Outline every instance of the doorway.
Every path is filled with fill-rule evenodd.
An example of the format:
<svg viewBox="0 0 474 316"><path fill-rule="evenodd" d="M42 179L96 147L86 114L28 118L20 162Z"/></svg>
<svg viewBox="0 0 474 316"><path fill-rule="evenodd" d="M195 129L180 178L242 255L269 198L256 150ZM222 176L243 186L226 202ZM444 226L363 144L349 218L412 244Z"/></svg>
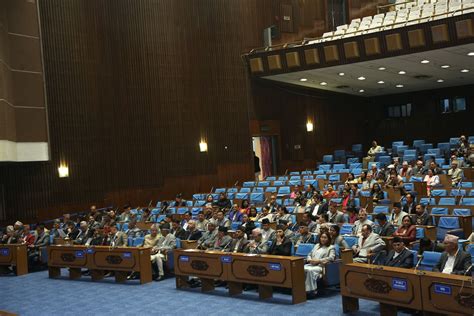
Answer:
<svg viewBox="0 0 474 316"><path fill-rule="evenodd" d="M256 136L252 138L253 150L255 154L259 159L260 163L260 169L261 171L258 180L264 180L267 176L276 175L277 171L277 159L278 145L276 136Z"/></svg>

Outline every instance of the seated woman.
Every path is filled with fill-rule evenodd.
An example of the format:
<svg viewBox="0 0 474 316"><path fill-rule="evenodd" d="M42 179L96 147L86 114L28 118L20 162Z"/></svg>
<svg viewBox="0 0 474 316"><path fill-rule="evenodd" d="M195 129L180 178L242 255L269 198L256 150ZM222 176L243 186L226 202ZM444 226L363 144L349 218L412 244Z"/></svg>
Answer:
<svg viewBox="0 0 474 316"><path fill-rule="evenodd" d="M303 197L307 200L311 199L316 191L317 191L315 187L311 184L310 184L306 186L306 189L303 195L305 196Z"/></svg>
<svg viewBox="0 0 474 316"><path fill-rule="evenodd" d="M250 205L248 200L242 200L240 210L240 212L243 216L243 214L247 214L248 215L249 213Z"/></svg>
<svg viewBox="0 0 474 316"><path fill-rule="evenodd" d="M281 220L284 220L289 222L287 223L291 223L291 215L285 206L283 206L278 208L278 211L276 215L275 220L277 223Z"/></svg>
<svg viewBox="0 0 474 316"><path fill-rule="evenodd" d="M339 233L340 233L340 227L337 225L331 225L329 229L329 233L331 237L331 244L335 246L337 245L339 248L340 249L350 249L349 245L347 243Z"/></svg>
<svg viewBox="0 0 474 316"><path fill-rule="evenodd" d="M440 180L438 175L434 174L432 169L428 169L427 174L422 181L427 183L427 194L430 195L430 191L433 187L437 187L440 183Z"/></svg>
<svg viewBox="0 0 474 316"><path fill-rule="evenodd" d="M242 220L243 213L241 213L239 209L237 204L234 204L231 209L228 215L229 220L233 222L241 222Z"/></svg>
<svg viewBox="0 0 474 316"><path fill-rule="evenodd" d="M373 203L377 204L380 200L384 199L384 192L383 192L379 183L375 183L372 188L371 190L371 194L373 201Z"/></svg>
<svg viewBox="0 0 474 316"><path fill-rule="evenodd" d="M289 238L285 236L285 229L286 229L285 225L279 224L276 228L276 236L271 245L269 249L268 253L273 255L290 256L291 256L292 244L292 242Z"/></svg>
<svg viewBox="0 0 474 316"><path fill-rule="evenodd" d="M258 215L257 210L255 206L251 206L250 208L248 218L249 216L249 220L254 221L256 220Z"/></svg>
<svg viewBox="0 0 474 316"><path fill-rule="evenodd" d="M393 237L400 237L406 245L416 240L416 226L413 224L412 219L410 215L405 215L402 219L402 224L396 231L393 235Z"/></svg>
<svg viewBox="0 0 474 316"><path fill-rule="evenodd" d="M212 195L210 194L208 195L207 195L205 203L203 206L204 207L212 207L214 204L214 200Z"/></svg>
<svg viewBox="0 0 474 316"><path fill-rule="evenodd" d="M327 187L326 191L323 193L323 197L327 200L333 198L337 198L338 196L337 190L336 192L332 184L328 184Z"/></svg>
<svg viewBox="0 0 474 316"><path fill-rule="evenodd" d="M332 243L331 238L329 233L324 232L320 234L319 242L308 255L306 259L306 263L304 267L305 277L305 287L307 294L309 298L313 298L317 293L317 280L322 276L324 265L335 260L335 249Z"/></svg>
<svg viewBox="0 0 474 316"><path fill-rule="evenodd" d="M344 184L357 184L358 182L358 181L355 177L353 173L349 173L347 178Z"/></svg>
<svg viewBox="0 0 474 316"><path fill-rule="evenodd" d="M301 196L301 193L298 186L296 186L298 185L294 186L292 192L290 193L290 197L291 199L295 199L296 198L298 193L300 193Z"/></svg>
<svg viewBox="0 0 474 316"><path fill-rule="evenodd" d="M355 207L350 207L347 209L347 213L349 217L349 224L354 224L358 219L358 209Z"/></svg>
<svg viewBox="0 0 474 316"><path fill-rule="evenodd" d="M365 171L363 171L357 179L356 177L357 183L358 184L362 184L365 180L366 182L367 176L367 172Z"/></svg>

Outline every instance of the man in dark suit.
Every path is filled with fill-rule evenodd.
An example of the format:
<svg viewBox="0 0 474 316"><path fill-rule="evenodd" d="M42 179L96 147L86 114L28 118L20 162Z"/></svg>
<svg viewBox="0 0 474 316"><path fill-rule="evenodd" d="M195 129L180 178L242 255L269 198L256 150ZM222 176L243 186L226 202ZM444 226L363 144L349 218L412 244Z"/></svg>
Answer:
<svg viewBox="0 0 474 316"><path fill-rule="evenodd" d="M459 249L458 244L458 237L447 233L443 242L445 246L445 250L442 254L438 263L434 267L433 271L438 272L449 274L453 274L462 275L466 274L471 267L471 255Z"/></svg>
<svg viewBox="0 0 474 316"><path fill-rule="evenodd" d="M175 237L180 239L182 240L186 240L188 236L188 232L181 227L180 222L179 220L176 220L172 222L172 228L171 232Z"/></svg>
<svg viewBox="0 0 474 316"><path fill-rule="evenodd" d="M187 240L198 240L201 238L202 234L202 232L196 229L196 221L194 220L189 220L187 224Z"/></svg>
<svg viewBox="0 0 474 316"><path fill-rule="evenodd" d="M381 236L388 237L392 236L395 231L395 229L393 225L387 221L387 219L386 215L382 213L379 213L375 215L375 219L376 219L379 225L378 234Z"/></svg>
<svg viewBox="0 0 474 316"><path fill-rule="evenodd" d="M49 238L49 233L45 231L45 226L42 222L41 224L38 224L36 228L37 236L36 240L35 240L34 244L28 245L28 257L29 263L31 268L40 263L40 256L42 248L43 248L49 245L50 237Z"/></svg>
<svg viewBox="0 0 474 316"><path fill-rule="evenodd" d="M412 215L412 220L416 225L420 225L427 226L433 225L433 219L431 215L427 212L425 206L418 204L415 209L415 214Z"/></svg>
<svg viewBox="0 0 474 316"><path fill-rule="evenodd" d="M383 265L387 266L405 268L412 268L414 263L413 256L412 252L405 247L403 240L399 237L394 237L392 241L392 245L393 249L389 251L388 255L386 257Z"/></svg>
<svg viewBox="0 0 474 316"><path fill-rule="evenodd" d="M234 237L229 247L230 251L236 253L240 253L244 252L244 250L248 242L245 237L245 227L241 226L239 226L239 227L235 232Z"/></svg>
<svg viewBox="0 0 474 316"><path fill-rule="evenodd" d="M403 206L402 211L410 215L415 213L416 204L415 201L414 196L413 198L412 194L408 193L405 197L406 201L406 204Z"/></svg>

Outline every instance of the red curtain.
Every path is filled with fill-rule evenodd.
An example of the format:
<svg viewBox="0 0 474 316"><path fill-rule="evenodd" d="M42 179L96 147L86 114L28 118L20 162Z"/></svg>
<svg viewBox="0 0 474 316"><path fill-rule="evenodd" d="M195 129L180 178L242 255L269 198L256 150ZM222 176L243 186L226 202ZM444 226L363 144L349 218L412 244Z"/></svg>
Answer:
<svg viewBox="0 0 474 316"><path fill-rule="evenodd" d="M272 148L271 137L260 137L261 154L262 176L264 178L268 176L272 175Z"/></svg>

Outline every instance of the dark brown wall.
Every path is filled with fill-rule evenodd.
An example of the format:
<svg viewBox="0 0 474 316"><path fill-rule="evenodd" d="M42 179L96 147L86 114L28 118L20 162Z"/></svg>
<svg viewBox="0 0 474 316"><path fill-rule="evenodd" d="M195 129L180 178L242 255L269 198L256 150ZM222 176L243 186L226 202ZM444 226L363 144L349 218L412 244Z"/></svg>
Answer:
<svg viewBox="0 0 474 316"><path fill-rule="evenodd" d="M343 149L350 150L353 143L363 143L370 138L366 116L367 100L347 95L330 94L317 91L304 90L293 87L276 85L257 80L252 87L253 101L251 107L251 119L258 121L271 120L279 122L280 130L281 163L280 171L311 168L315 168L317 160L322 158L324 154L332 153L335 149ZM306 132L306 124L309 117L313 121L314 132ZM301 149L295 149L295 145L301 145Z"/></svg>
<svg viewBox="0 0 474 316"><path fill-rule="evenodd" d="M413 139L422 139L433 143L449 141L449 137L454 137L464 134L468 136L474 135L474 126L473 122L474 112L474 85L464 86L405 94L373 98L368 108L370 120L370 128L375 136L383 146L391 146L391 141L405 140L405 143L412 144ZM447 114L441 114L440 107L440 99L455 97L460 96L466 97L467 111ZM390 119L386 117L386 107L392 105L402 105L400 104L412 103L412 116L408 118Z"/></svg>
<svg viewBox="0 0 474 316"><path fill-rule="evenodd" d="M262 44L262 29L269 18L268 1L240 0L203 0L197 1L175 0L99 0L95 1L75 0L62 1L41 0L39 4L41 16L47 90L52 161L47 163L7 164L0 165L0 184L4 185L8 219L57 216L61 211L85 207L90 203L107 204L144 203L151 199L171 198L176 192L191 193L210 190L213 185L227 185L252 176L251 148L248 118L248 82L240 54ZM61 161L69 166L70 178L59 179L56 172ZM198 142L204 137L209 145L209 153L198 153Z"/></svg>

